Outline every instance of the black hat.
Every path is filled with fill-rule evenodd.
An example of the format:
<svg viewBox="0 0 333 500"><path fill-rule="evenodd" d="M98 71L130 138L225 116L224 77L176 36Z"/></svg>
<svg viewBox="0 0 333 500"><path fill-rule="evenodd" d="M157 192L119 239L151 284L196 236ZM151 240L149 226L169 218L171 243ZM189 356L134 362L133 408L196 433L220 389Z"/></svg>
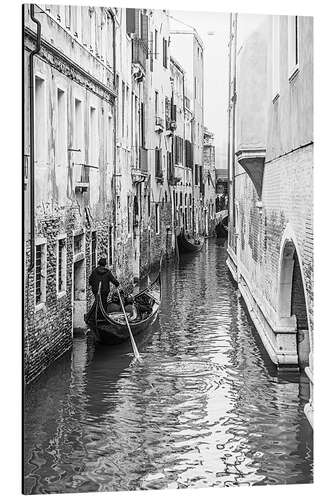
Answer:
<svg viewBox="0 0 333 500"><path fill-rule="evenodd" d="M102 266L106 266L106 258L103 257L99 259L98 264L98 265Z"/></svg>

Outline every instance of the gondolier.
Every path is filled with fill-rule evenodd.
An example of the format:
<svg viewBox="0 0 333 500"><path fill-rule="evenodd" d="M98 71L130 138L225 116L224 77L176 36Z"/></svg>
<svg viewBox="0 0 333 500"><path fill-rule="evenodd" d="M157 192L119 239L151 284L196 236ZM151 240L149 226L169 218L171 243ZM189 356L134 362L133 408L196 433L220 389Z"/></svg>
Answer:
<svg viewBox="0 0 333 500"><path fill-rule="evenodd" d="M101 257L98 262L98 265L92 272L89 278L89 283L96 298L97 292L98 294L99 283L101 283L101 289L100 291L102 304L105 310L107 306L107 300L110 289L110 282L117 287L118 287L120 283L112 273L106 266L106 258Z"/></svg>

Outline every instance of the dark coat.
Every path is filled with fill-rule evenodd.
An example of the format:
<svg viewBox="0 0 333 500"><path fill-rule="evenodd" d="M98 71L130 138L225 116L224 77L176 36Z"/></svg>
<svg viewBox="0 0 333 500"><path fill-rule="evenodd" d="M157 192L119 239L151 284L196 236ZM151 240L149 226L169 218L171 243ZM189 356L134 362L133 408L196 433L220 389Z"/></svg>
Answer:
<svg viewBox="0 0 333 500"><path fill-rule="evenodd" d="M98 292L99 283L101 282L101 294L108 294L110 290L110 282L114 284L115 286L119 286L119 282L113 275L109 269L103 266L97 266L92 272L89 278L89 283L92 288L93 293L96 295Z"/></svg>

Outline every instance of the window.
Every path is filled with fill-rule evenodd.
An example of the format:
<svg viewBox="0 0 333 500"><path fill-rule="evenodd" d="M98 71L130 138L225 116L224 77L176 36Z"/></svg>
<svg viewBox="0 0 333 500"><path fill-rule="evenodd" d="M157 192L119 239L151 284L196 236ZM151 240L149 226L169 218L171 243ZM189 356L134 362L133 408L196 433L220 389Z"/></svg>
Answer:
<svg viewBox="0 0 333 500"><path fill-rule="evenodd" d="M45 84L45 80L36 76L35 79L35 146L35 158L37 162L42 162L46 161L47 151L46 121L46 103Z"/></svg>
<svg viewBox="0 0 333 500"><path fill-rule="evenodd" d="M35 304L38 305L46 302L46 243L36 244L35 255Z"/></svg>
<svg viewBox="0 0 333 500"><path fill-rule="evenodd" d="M151 201L150 196L149 194L147 198L148 210L148 217L150 217L151 213Z"/></svg>
<svg viewBox="0 0 333 500"><path fill-rule="evenodd" d="M162 149L160 148L155 148L155 177L160 178L164 177L163 176L162 167Z"/></svg>
<svg viewBox="0 0 333 500"><path fill-rule="evenodd" d="M95 51L96 47L96 21L95 17L96 15L95 10L94 8L90 8L90 49L91 51Z"/></svg>
<svg viewBox="0 0 333 500"><path fill-rule="evenodd" d="M96 266L97 260L97 238L96 231L93 231L91 234L91 266L93 270Z"/></svg>
<svg viewBox="0 0 333 500"><path fill-rule="evenodd" d="M145 104L142 102L140 106L140 133L141 147L145 147Z"/></svg>
<svg viewBox="0 0 333 500"><path fill-rule="evenodd" d="M126 137L127 143L128 145L129 135L129 98L129 88L126 84L126 102L125 100L126 106Z"/></svg>
<svg viewBox="0 0 333 500"><path fill-rule="evenodd" d="M155 117L159 116L158 115L159 109L159 96L158 91L155 91Z"/></svg>
<svg viewBox="0 0 333 500"><path fill-rule="evenodd" d="M164 37L163 40L163 65L166 69L167 67L167 57L168 59L167 52L168 42Z"/></svg>
<svg viewBox="0 0 333 500"><path fill-rule="evenodd" d="M57 91L57 115L56 138L56 165L60 166L64 166L66 164L67 148L67 114L66 97L65 93L62 89L58 88Z"/></svg>
<svg viewBox="0 0 333 500"><path fill-rule="evenodd" d="M131 231L131 217L130 200L130 196L127 196L127 220L128 224L127 229L129 234Z"/></svg>
<svg viewBox="0 0 333 500"><path fill-rule="evenodd" d="M195 185L198 185L198 165L195 165Z"/></svg>
<svg viewBox="0 0 333 500"><path fill-rule="evenodd" d="M112 226L109 226L108 241L108 248L109 266L112 266L113 262L113 230Z"/></svg>
<svg viewBox="0 0 333 500"><path fill-rule="evenodd" d="M122 82L122 137L124 137L125 129L125 84L126 83Z"/></svg>
<svg viewBox="0 0 333 500"><path fill-rule="evenodd" d="M288 56L289 76L289 80L297 73L299 65L299 16L288 16Z"/></svg>
<svg viewBox="0 0 333 500"><path fill-rule="evenodd" d="M195 76L194 78L194 96L195 100L197 96L197 80Z"/></svg>
<svg viewBox="0 0 333 500"><path fill-rule="evenodd" d="M66 238L63 237L58 239L57 244L57 272L56 276L57 286L57 293L65 292L66 288Z"/></svg>
<svg viewBox="0 0 333 500"><path fill-rule="evenodd" d="M73 12L73 24L74 36L76 36L80 41L81 39L81 32L82 20L82 16L81 7L77 6L73 6L72 8Z"/></svg>
<svg viewBox="0 0 333 500"><path fill-rule="evenodd" d="M159 58L158 57L158 32L155 28L155 45L154 43L155 47L155 59Z"/></svg>
<svg viewBox="0 0 333 500"><path fill-rule="evenodd" d="M95 107L90 107L90 127L89 156L89 161L90 165L95 166L97 165L98 161L98 147L99 149L98 142L99 141L98 134L97 111Z"/></svg>
<svg viewBox="0 0 333 500"><path fill-rule="evenodd" d="M280 16L276 15L272 17L272 97L274 101L279 95L279 82L280 72L279 74L280 66L279 58L280 50L280 36L279 32L280 26Z"/></svg>
<svg viewBox="0 0 333 500"><path fill-rule="evenodd" d="M176 142L175 159L175 163L178 164L183 164L183 140L181 137L177 136L175 138Z"/></svg>
<svg viewBox="0 0 333 500"><path fill-rule="evenodd" d="M73 132L74 140L74 149L80 149L80 152L76 152L75 159L77 159L77 163L81 163L83 158L84 145L83 144L83 138L84 134L83 129L82 104L81 100L75 98L74 105L74 134Z"/></svg>
<svg viewBox="0 0 333 500"><path fill-rule="evenodd" d="M153 38L154 40L154 35L152 31L150 34L150 71L153 72L153 68L154 54L154 43Z"/></svg>
<svg viewBox="0 0 333 500"><path fill-rule="evenodd" d="M155 230L156 234L159 234L160 232L160 208L157 202L155 205Z"/></svg>
<svg viewBox="0 0 333 500"><path fill-rule="evenodd" d="M113 163L113 150L112 146L113 142L113 129L112 116L110 115L108 116L107 135L107 162L108 166L112 165Z"/></svg>

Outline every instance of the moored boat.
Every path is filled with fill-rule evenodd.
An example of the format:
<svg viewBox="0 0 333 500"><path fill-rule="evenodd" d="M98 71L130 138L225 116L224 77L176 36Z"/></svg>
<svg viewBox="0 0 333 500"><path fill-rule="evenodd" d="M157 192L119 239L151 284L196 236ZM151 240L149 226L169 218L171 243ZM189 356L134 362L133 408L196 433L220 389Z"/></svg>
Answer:
<svg viewBox="0 0 333 500"><path fill-rule="evenodd" d="M204 241L202 238L197 240L196 240L192 238L190 239L186 238L184 231L183 231L178 235L177 240L179 253L182 254L189 253L198 252L202 249Z"/></svg>
<svg viewBox="0 0 333 500"><path fill-rule="evenodd" d="M84 318L86 323L94 333L96 341L105 344L119 344L128 340L130 336L127 324L124 316L122 312L116 312L108 313L103 307L100 294L97 294L96 300ZM156 319L161 300L161 282L160 271L155 280L142 291L134 295L133 300L133 314L127 316L128 320L133 336L135 336L148 328ZM144 303L148 308L149 312L140 312L140 305ZM109 300L108 305L112 303Z"/></svg>

